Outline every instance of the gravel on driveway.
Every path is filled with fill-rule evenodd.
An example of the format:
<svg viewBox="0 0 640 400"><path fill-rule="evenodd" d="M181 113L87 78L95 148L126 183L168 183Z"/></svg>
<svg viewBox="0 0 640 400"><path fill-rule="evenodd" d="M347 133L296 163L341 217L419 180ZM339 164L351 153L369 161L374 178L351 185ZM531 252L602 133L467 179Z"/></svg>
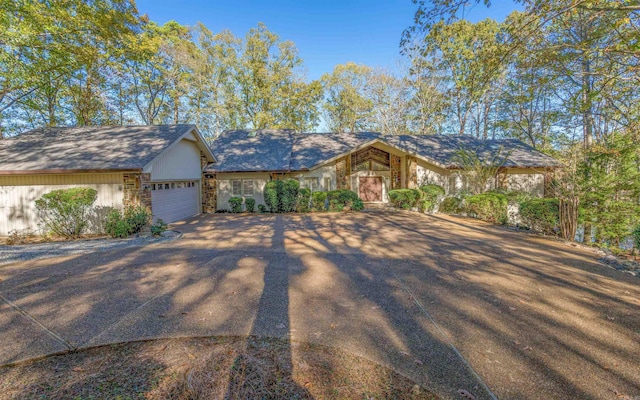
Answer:
<svg viewBox="0 0 640 400"><path fill-rule="evenodd" d="M593 252L468 219L403 212L373 212L276 215L204 215L173 226L184 234L181 240L7 264L0 271L0 365L37 356L117 342L170 337L247 336L275 337L336 347L393 369L446 399L460 400L462 390L473 394L475 399L640 399L640 286L637 278L602 265ZM293 347L285 354L296 366L303 362Z"/></svg>
<svg viewBox="0 0 640 400"><path fill-rule="evenodd" d="M127 248L139 247L174 239L180 236L176 231L173 235L169 230L166 235L161 237L145 236L134 237L125 239L96 239L41 243L18 245L0 245L0 265L16 262L33 260L45 258L65 256L93 252L102 252Z"/></svg>

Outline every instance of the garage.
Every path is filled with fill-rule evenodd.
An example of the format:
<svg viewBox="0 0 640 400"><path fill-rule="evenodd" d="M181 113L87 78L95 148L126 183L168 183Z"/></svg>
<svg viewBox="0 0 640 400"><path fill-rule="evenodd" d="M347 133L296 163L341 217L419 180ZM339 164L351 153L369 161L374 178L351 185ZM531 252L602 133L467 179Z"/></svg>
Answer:
<svg viewBox="0 0 640 400"><path fill-rule="evenodd" d="M203 196L201 192L202 169L215 161L210 149L197 129L195 125L151 125L144 126L72 127L49 127L37 129L0 141L0 236L8 235L13 231L27 234L41 232L35 201L44 194L56 190L77 187L89 187L97 190L97 198L94 205L96 212L88 216L90 233L101 233L106 216L111 210L123 210L129 207L143 207L157 219L161 219L168 223L175 222L198 214L202 211L201 200Z"/></svg>
<svg viewBox="0 0 640 400"><path fill-rule="evenodd" d="M180 182L164 182L151 184L151 195L153 215L154 220L161 219L167 223L178 221L199 214L199 203L200 205L198 189L199 185L198 181L184 181Z"/></svg>

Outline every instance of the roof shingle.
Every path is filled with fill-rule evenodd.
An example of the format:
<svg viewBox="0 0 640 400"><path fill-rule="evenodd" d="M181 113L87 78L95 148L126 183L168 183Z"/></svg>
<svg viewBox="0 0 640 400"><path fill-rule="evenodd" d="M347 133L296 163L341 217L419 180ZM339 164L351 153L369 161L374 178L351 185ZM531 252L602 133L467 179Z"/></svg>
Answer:
<svg viewBox="0 0 640 400"><path fill-rule="evenodd" d="M209 169L221 172L257 171L288 171L307 170L366 144L377 140L403 151L423 158L445 168L457 168L456 155L462 149L475 152L481 159L489 160L497 154L508 157L504 165L511 167L556 167L562 165L559 161L538 151L516 139L481 140L465 135L400 135L394 136L371 132L347 133L304 133L296 134L289 131L272 131L268 130L254 131L237 130L224 133L213 142L213 150L218 162Z"/></svg>
<svg viewBox="0 0 640 400"><path fill-rule="evenodd" d="M142 169L165 149L183 135L195 129L195 125L118 126L84 127L54 127L37 129L0 141L0 173L28 171L68 171L127 170Z"/></svg>

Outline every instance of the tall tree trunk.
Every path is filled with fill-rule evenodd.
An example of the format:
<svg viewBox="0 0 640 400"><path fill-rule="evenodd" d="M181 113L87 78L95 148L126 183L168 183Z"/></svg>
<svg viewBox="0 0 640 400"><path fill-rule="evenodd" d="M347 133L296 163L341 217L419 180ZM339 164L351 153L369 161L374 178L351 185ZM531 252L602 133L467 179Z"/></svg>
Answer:
<svg viewBox="0 0 640 400"><path fill-rule="evenodd" d="M591 146L593 139L593 106L591 96L592 89L591 86L590 61L585 55L582 61L582 98L583 102L582 106L583 110L583 128L584 146L586 150Z"/></svg>

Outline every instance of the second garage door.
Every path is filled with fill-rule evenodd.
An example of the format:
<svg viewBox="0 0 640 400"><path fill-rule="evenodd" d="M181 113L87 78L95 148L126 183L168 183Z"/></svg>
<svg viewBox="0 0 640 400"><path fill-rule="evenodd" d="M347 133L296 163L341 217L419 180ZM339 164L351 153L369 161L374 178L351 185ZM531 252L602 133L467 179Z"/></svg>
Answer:
<svg viewBox="0 0 640 400"><path fill-rule="evenodd" d="M183 182L152 183L152 208L154 220L161 219L165 222L170 223L184 219L199 213L199 206L198 185L197 181L187 181Z"/></svg>

